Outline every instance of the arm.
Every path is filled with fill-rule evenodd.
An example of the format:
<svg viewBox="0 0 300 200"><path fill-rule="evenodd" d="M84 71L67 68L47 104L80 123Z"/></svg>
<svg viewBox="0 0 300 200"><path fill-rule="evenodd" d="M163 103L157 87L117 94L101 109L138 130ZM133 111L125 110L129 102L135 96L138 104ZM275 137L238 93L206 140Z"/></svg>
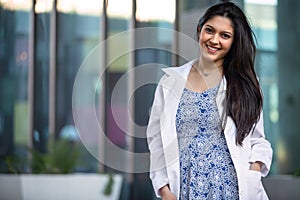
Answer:
<svg viewBox="0 0 300 200"><path fill-rule="evenodd" d="M256 171L261 172L261 169L264 164L262 162L258 161L257 161L253 163L251 163L250 168L250 170L252 170Z"/></svg>
<svg viewBox="0 0 300 200"><path fill-rule="evenodd" d="M272 160L272 156L273 152L270 143L265 138L263 122L263 114L262 112L260 118L255 127L250 139L251 145L251 155L249 160L250 164L251 162L250 169L258 171L261 171L263 177L267 175L270 169L271 164Z"/></svg>
<svg viewBox="0 0 300 200"><path fill-rule="evenodd" d="M159 192L162 198L162 200L176 200L176 196L170 191L169 185L167 185L163 186L163 187L159 189Z"/></svg>
<svg viewBox="0 0 300 200"><path fill-rule="evenodd" d="M168 185L169 180L168 180L165 160L161 135L160 130L160 122L161 114L163 110L163 101L162 86L158 85L155 92L155 95L152 107L149 121L147 129L147 137L148 145L150 152L150 178L152 181L153 187L157 197L161 197L160 189Z"/></svg>

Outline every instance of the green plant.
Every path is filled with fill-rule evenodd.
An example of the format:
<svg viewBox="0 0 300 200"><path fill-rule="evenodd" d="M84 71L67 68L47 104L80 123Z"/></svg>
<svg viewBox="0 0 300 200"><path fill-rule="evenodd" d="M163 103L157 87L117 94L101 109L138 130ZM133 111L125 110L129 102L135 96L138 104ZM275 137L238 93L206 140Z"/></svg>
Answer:
<svg viewBox="0 0 300 200"><path fill-rule="evenodd" d="M300 176L300 168L296 169L296 170L294 174L296 176Z"/></svg>
<svg viewBox="0 0 300 200"><path fill-rule="evenodd" d="M31 173L36 174L65 174L73 172L80 156L82 151L79 144L66 139L58 139L50 138L48 141L48 149L47 153L43 153L33 148L26 148L29 153L28 157L26 159L22 159L16 156L10 156L5 159L7 168L9 173L19 174L24 173L29 173L24 171L25 166L30 167ZM114 182L114 178L112 174L107 174L109 177L103 191L104 195L109 196L112 192Z"/></svg>
<svg viewBox="0 0 300 200"><path fill-rule="evenodd" d="M31 156L31 162L32 173L39 174L43 173L56 174L64 174L69 173L73 171L75 167L80 154L79 148L75 145L77 144L65 139L61 139L57 140L53 139L49 139L48 152L46 153L42 153L36 150L37 149L28 148Z"/></svg>
<svg viewBox="0 0 300 200"><path fill-rule="evenodd" d="M109 196L111 194L113 185L114 184L114 180L112 174L107 174L109 175L109 179L104 189L104 191L103 191L106 196Z"/></svg>
<svg viewBox="0 0 300 200"><path fill-rule="evenodd" d="M17 174L21 174L23 171L24 166L26 166L26 159L18 157L15 155L12 155L5 157L5 171L8 173Z"/></svg>

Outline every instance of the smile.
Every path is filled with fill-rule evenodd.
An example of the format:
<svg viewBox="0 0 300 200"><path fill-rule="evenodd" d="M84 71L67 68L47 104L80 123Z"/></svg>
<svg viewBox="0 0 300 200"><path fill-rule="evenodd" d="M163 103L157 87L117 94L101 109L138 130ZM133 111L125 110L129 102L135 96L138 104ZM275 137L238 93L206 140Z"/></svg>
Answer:
<svg viewBox="0 0 300 200"><path fill-rule="evenodd" d="M217 51L221 49L219 48L218 48L206 45L206 46L208 50L208 52L213 53L217 52Z"/></svg>

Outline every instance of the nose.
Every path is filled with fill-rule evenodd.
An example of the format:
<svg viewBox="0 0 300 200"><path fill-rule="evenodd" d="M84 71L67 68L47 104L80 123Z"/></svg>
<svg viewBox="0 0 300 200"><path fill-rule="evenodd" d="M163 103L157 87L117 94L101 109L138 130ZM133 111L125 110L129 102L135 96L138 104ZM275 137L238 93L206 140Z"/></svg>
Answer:
<svg viewBox="0 0 300 200"><path fill-rule="evenodd" d="M210 42L213 44L217 44L219 42L219 38L217 34L213 34L210 39Z"/></svg>

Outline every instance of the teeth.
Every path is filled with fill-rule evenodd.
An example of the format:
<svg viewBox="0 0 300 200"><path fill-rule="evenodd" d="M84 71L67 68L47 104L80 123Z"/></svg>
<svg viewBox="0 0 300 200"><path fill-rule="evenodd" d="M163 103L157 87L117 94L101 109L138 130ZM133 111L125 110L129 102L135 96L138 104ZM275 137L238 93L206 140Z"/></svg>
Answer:
<svg viewBox="0 0 300 200"><path fill-rule="evenodd" d="M214 48L214 47L209 46L207 47L211 50L215 50L213 51L218 50L218 48Z"/></svg>

